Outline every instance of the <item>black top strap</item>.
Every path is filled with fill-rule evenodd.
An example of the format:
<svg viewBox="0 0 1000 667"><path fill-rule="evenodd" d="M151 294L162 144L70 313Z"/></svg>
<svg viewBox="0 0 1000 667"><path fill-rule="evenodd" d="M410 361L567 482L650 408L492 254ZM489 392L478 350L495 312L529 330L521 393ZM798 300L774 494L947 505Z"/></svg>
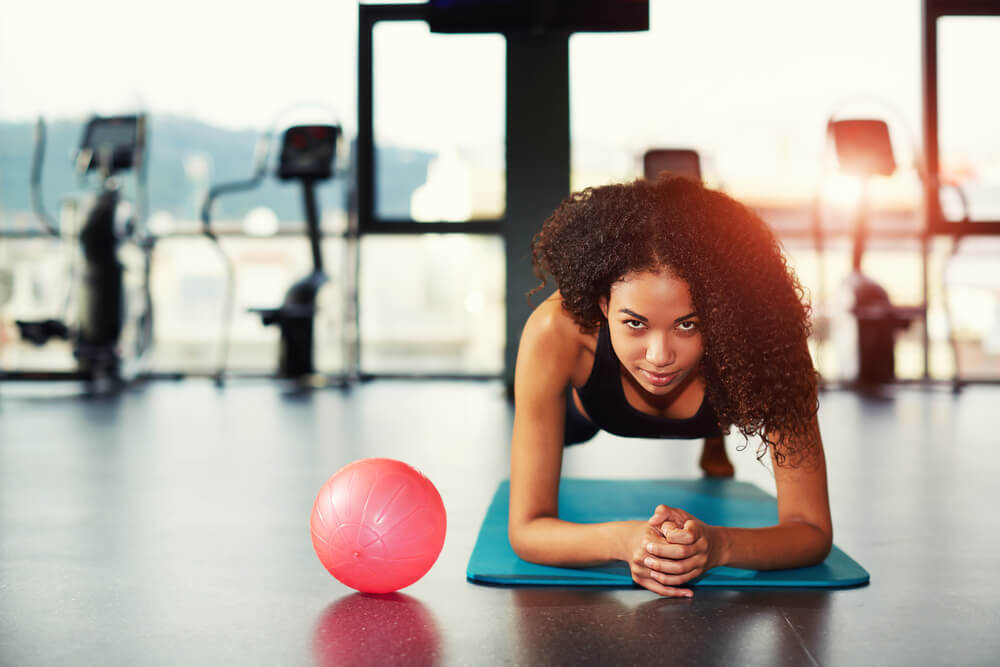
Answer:
<svg viewBox="0 0 1000 667"><path fill-rule="evenodd" d="M649 415L638 410L628 403L622 385L619 360L612 347L607 322L600 326L592 371L585 385L577 390L581 401L587 413L596 426L612 434L628 437L686 439L717 437L722 435L717 422L717 416L708 401L704 400L695 415L691 418L679 419Z"/></svg>

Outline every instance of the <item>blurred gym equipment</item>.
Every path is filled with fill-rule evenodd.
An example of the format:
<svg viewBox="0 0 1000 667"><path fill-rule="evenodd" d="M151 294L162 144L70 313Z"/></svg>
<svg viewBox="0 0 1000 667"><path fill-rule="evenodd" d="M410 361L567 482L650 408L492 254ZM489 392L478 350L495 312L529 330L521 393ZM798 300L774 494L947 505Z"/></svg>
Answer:
<svg viewBox="0 0 1000 667"><path fill-rule="evenodd" d="M317 310L317 295L330 280L323 267L321 217L315 191L316 184L334 177L334 161L341 129L337 124L294 125L283 132L275 176L280 180L297 182L301 185L308 237L312 258L312 271L289 288L282 304L277 307L255 308L265 326L276 325L281 331L278 376L304 384L314 383L316 370L314 355L314 327ZM212 227L211 212L215 200L222 195L254 189L262 182L268 170L270 135L264 135L258 142L253 176L247 180L222 183L211 187L201 210L203 233L216 245L226 264L227 280L223 325L215 380L218 385L223 383L226 371L235 288L235 269ZM336 380L341 386L347 381L341 377Z"/></svg>
<svg viewBox="0 0 1000 667"><path fill-rule="evenodd" d="M45 148L45 122L40 117L36 124L30 183L33 209L44 232L78 248L73 254L70 287L61 315L43 320L16 320L22 340L41 346L54 339L70 341L77 368L72 371L3 371L2 379L79 379L98 391L117 388L141 376L153 341L153 311L149 285L150 262L155 239L145 226L147 134L145 114L91 118L85 126L74 162L79 183L90 186L89 174L97 174L94 196L72 199L67 209L76 214L57 222L49 214L43 204L41 174ZM123 195L120 175L131 170L136 173L136 206ZM141 274L138 281L125 280L130 266ZM125 260L130 249L139 262Z"/></svg>

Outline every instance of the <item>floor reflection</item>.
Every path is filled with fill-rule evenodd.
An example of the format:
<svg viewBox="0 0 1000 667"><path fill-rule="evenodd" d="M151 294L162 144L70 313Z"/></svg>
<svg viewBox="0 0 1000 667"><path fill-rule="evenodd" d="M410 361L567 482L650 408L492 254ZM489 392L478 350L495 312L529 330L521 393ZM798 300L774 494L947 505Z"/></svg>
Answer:
<svg viewBox="0 0 1000 667"><path fill-rule="evenodd" d="M516 627L522 652L517 660L526 664L699 664L763 664L770 665L823 663L829 638L829 608L831 591L742 591L698 590L693 600L652 597L634 605L635 591L606 591L542 588L515 589Z"/></svg>
<svg viewBox="0 0 1000 667"><path fill-rule="evenodd" d="M313 636L313 653L316 664L321 667L330 667L344 665L398 665L431 666L440 664L441 648L440 631L433 615L423 603L409 596L397 593L379 595L356 593L340 599L326 608L317 622Z"/></svg>

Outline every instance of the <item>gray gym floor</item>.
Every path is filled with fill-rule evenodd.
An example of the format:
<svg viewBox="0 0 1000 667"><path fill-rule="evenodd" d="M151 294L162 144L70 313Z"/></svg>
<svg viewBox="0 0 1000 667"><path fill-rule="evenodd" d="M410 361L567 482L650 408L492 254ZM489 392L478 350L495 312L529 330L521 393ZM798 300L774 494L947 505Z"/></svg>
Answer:
<svg viewBox="0 0 1000 667"><path fill-rule="evenodd" d="M957 397L945 390L900 387L877 399L834 390L822 395L821 420L828 454L836 543L871 571L870 586L838 591L697 591L693 600L659 599L647 591L485 587L465 581L465 568L483 515L497 483L507 475L511 409L498 382L379 380L351 388L295 396L272 382L237 382L220 391L206 381L149 383L117 398L81 399L68 395L69 386L0 385L0 664L9 665L611 664L848 665L996 664L999 659L1000 517L994 508L1000 463L997 417L1000 388L970 387ZM313 553L307 522L318 487L340 466L367 455L403 459L425 472L439 488L448 511L448 534L441 557L425 578L398 594L379 597L357 595L327 574ZM603 435L566 453L565 474L584 477L695 477L699 443L625 440ZM739 477L774 492L769 473L733 435L727 443Z"/></svg>

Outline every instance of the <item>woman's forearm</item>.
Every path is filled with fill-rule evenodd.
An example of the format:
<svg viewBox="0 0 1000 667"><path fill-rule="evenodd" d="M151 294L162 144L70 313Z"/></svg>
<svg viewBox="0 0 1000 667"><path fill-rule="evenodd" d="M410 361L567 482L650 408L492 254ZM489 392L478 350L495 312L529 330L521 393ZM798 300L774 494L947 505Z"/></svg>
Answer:
<svg viewBox="0 0 1000 667"><path fill-rule="evenodd" d="M737 568L767 570L810 566L822 562L829 553L832 546L832 538L830 534L811 524L804 522L788 522L779 525L763 528L739 528L715 526L721 546L722 554L717 564Z"/></svg>
<svg viewBox="0 0 1000 667"><path fill-rule="evenodd" d="M634 531L636 526L646 524L641 521L626 521L586 524L568 522L552 517L541 517L528 521L510 532L511 544L519 557L527 561L546 565L570 567L583 567L604 564L614 560L625 560L627 535Z"/></svg>
<svg viewBox="0 0 1000 667"><path fill-rule="evenodd" d="M568 522L552 517L540 517L527 522L510 532L511 543L518 556L526 561L553 566L584 567L604 564L616 560L628 561L636 536L647 523L643 521L626 521L586 524ZM713 526L714 535L711 539L719 544L720 554L711 567L722 565L738 568L766 570L802 567L820 563L828 554L832 544L830 536L818 527L804 522L788 522L780 525L763 528L740 528Z"/></svg>

